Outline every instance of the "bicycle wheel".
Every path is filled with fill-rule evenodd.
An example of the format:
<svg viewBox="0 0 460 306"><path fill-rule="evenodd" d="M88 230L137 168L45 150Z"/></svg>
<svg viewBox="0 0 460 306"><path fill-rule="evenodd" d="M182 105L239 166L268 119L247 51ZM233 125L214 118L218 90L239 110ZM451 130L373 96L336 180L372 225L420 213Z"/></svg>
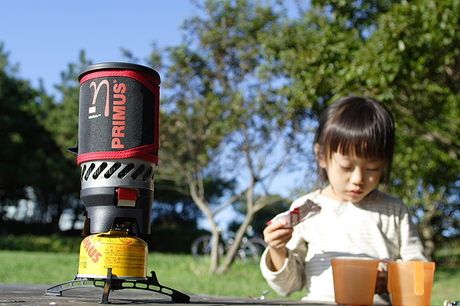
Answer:
<svg viewBox="0 0 460 306"><path fill-rule="evenodd" d="M263 239L259 238L249 238L242 246L240 252L240 256L244 260L248 261L255 260L259 260L267 245Z"/></svg>
<svg viewBox="0 0 460 306"><path fill-rule="evenodd" d="M212 236L210 235L203 235L205 236L198 237L192 244L191 248L191 252L196 261L201 262L205 262L209 260L210 258L212 247ZM219 255L220 257L223 253L223 246L220 242L219 245Z"/></svg>

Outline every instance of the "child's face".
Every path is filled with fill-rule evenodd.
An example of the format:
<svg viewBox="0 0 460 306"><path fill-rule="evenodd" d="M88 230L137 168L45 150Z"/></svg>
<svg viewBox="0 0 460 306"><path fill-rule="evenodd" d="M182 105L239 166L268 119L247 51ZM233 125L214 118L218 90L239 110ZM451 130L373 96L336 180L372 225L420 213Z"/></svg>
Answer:
<svg viewBox="0 0 460 306"><path fill-rule="evenodd" d="M319 161L319 167L326 168L330 185L323 190L323 195L335 200L357 202L361 200L377 187L385 166L385 162L381 159L369 159L361 158L351 155L343 155L334 151L330 159Z"/></svg>

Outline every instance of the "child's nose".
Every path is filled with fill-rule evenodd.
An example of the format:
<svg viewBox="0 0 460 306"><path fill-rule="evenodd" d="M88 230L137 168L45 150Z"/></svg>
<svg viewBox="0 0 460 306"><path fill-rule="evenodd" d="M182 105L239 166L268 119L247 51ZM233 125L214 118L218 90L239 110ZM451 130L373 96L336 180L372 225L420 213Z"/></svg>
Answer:
<svg viewBox="0 0 460 306"><path fill-rule="evenodd" d="M358 167L355 167L354 171L353 171L350 179L351 183L355 184L356 185L361 185L364 183L364 179L363 170Z"/></svg>

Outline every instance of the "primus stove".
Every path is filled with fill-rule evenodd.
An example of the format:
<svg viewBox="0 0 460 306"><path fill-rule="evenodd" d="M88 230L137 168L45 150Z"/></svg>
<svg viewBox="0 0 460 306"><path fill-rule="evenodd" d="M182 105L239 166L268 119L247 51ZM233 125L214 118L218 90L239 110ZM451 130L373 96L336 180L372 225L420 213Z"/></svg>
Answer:
<svg viewBox="0 0 460 306"><path fill-rule="evenodd" d="M173 289L160 285L154 272L147 276L148 245L136 235L150 234L151 212L153 203L154 171L158 161L159 137L159 94L160 76L156 71L147 67L128 63L101 63L88 67L79 74L80 88L78 144L69 150L77 155L77 160L81 170L81 199L85 206L86 219L83 231L84 239L81 244L80 249L78 272L74 280L56 285L46 290L46 294L61 296L63 291L84 287L103 287L102 303L108 303L109 291L124 289L136 289L152 291L170 296L173 302L187 303L191 299L186 295Z"/></svg>

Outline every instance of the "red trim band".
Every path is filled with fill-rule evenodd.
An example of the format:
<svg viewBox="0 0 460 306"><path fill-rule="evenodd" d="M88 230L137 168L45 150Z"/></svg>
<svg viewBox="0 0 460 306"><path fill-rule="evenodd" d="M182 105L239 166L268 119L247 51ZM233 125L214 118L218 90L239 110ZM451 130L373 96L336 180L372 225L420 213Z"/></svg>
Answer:
<svg viewBox="0 0 460 306"><path fill-rule="evenodd" d="M104 71L98 71L86 74L80 81L80 85L87 81L92 79L104 77L117 77L115 76L128 77L134 79L142 84L146 87L153 93L157 93L158 87L152 86L152 82L158 86L160 82L156 78L146 73L139 72L128 70L108 70Z"/></svg>
<svg viewBox="0 0 460 306"><path fill-rule="evenodd" d="M77 160L79 166L81 163L93 160L115 159L119 159L134 158L141 159L153 162L157 165L158 163L158 156L150 154L150 152L158 150L157 146L153 145L147 145L135 148L121 151L111 152L97 152L85 153L78 155Z"/></svg>

